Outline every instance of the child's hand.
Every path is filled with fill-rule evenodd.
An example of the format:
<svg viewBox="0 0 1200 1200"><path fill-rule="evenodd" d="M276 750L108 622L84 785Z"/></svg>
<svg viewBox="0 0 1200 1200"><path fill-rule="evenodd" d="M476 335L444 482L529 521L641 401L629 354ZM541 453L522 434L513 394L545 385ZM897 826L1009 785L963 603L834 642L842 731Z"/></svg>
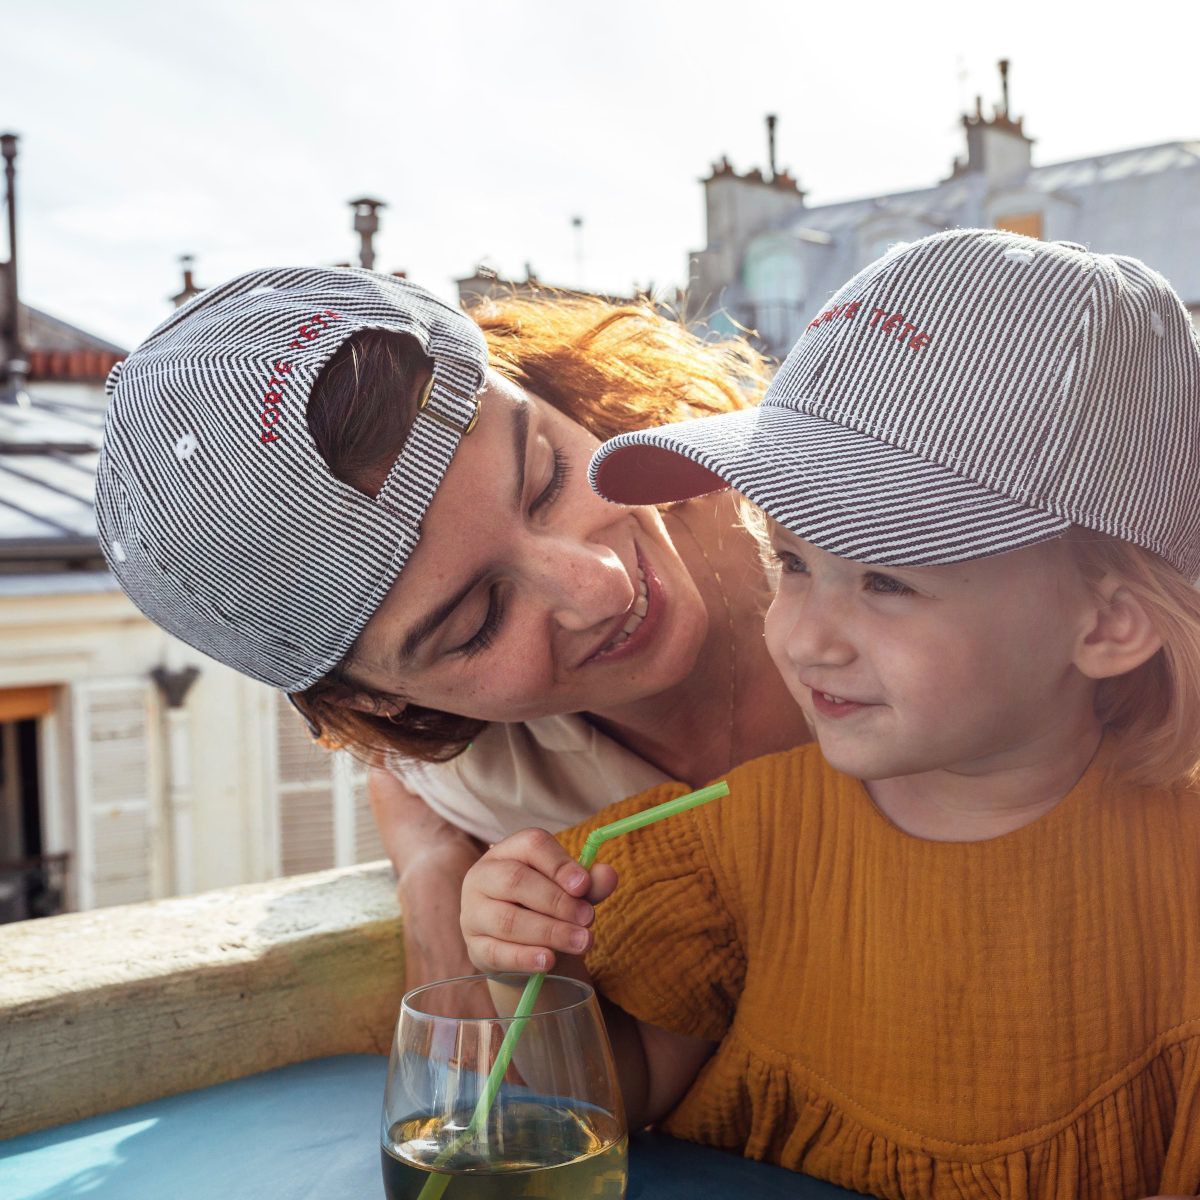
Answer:
<svg viewBox="0 0 1200 1200"><path fill-rule="evenodd" d="M613 867L597 863L590 874L571 859L549 832L528 828L497 843L468 871L463 883L460 923L470 959L478 969L488 972L515 971L534 973L553 969L556 951L580 955L591 946L592 936L588 928L594 917L593 905L610 895L617 883Z"/></svg>

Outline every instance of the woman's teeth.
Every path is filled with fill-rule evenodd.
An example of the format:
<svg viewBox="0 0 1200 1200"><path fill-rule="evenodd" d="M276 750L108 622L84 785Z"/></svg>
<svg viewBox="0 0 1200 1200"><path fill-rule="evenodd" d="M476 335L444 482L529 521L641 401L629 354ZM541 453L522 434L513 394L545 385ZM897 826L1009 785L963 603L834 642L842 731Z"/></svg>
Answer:
<svg viewBox="0 0 1200 1200"><path fill-rule="evenodd" d="M842 704L847 702L843 698L834 696L828 693L822 692L819 694L826 700L831 703Z"/></svg>
<svg viewBox="0 0 1200 1200"><path fill-rule="evenodd" d="M638 566L639 594L632 607L626 623L605 649L612 649L626 642L645 617L648 607L648 591L644 572Z"/></svg>

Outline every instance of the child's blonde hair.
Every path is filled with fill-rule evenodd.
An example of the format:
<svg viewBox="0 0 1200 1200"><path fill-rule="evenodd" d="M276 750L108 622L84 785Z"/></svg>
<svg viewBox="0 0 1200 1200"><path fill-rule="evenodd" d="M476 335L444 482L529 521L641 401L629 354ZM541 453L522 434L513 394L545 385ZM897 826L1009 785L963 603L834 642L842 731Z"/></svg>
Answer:
<svg viewBox="0 0 1200 1200"><path fill-rule="evenodd" d="M1095 586L1106 575L1115 575L1142 605L1163 642L1162 648L1136 670L1101 682L1096 695L1096 714L1117 743L1117 768L1123 778L1136 785L1183 787L1200 785L1200 590L1158 555L1130 542L1075 526L1065 535L1076 566L1086 582Z"/></svg>

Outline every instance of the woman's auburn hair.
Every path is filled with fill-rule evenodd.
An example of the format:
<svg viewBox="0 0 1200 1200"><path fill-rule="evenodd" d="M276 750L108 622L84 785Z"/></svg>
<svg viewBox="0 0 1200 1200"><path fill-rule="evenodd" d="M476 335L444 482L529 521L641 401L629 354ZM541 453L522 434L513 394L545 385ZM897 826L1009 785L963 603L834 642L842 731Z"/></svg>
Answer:
<svg viewBox="0 0 1200 1200"><path fill-rule="evenodd" d="M603 441L622 432L750 407L760 399L770 373L766 362L743 337L705 341L646 301L615 305L600 299L547 293L545 298L500 297L482 302L467 313L484 332L490 368L546 401ZM414 339L382 331L364 331L345 342L320 374L309 403L308 420L317 447L337 478L374 495L398 454L415 416L411 380L427 361ZM447 761L463 751L488 723L406 703L401 695L378 696L379 701L404 703L403 711L392 718L351 709L339 701L348 688L361 692L343 674L354 653L353 646L341 665L291 698L327 747L345 749L374 764L392 754L429 762Z"/></svg>

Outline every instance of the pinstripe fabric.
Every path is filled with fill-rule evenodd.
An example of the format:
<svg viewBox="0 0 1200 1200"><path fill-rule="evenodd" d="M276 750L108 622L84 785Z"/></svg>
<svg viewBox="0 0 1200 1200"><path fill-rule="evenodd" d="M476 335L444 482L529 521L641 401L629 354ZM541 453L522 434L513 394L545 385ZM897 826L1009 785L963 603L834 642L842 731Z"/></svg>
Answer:
<svg viewBox="0 0 1200 1200"><path fill-rule="evenodd" d="M295 692L320 678L342 658L396 578L420 537L420 523L474 411L487 366L482 334L464 314L407 281L358 269L301 269L255 271L200 295L157 328L110 376L105 437L97 471L96 504L100 543L110 567L134 603L157 624L205 653L260 681ZM313 444L304 412L318 372L348 336L370 327L414 336L434 362L431 394L377 498L371 499L335 478Z"/></svg>
<svg viewBox="0 0 1200 1200"><path fill-rule="evenodd" d="M998 553L1046 540L1077 524L1129 540L1159 553L1192 580L1200 574L1200 343L1182 303L1166 281L1135 258L1091 253L1072 243L1044 243L996 230L953 230L895 248L847 283L791 350L758 409L621 435L602 445L591 463L591 482L602 495L625 504L673 501L732 484L794 533L842 557L886 565L947 563Z"/></svg>

